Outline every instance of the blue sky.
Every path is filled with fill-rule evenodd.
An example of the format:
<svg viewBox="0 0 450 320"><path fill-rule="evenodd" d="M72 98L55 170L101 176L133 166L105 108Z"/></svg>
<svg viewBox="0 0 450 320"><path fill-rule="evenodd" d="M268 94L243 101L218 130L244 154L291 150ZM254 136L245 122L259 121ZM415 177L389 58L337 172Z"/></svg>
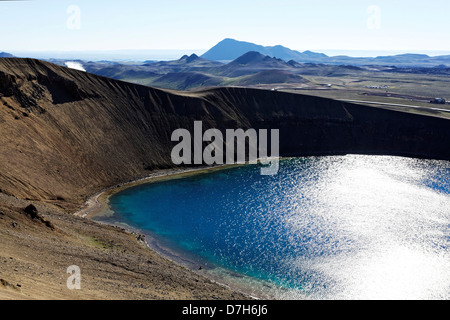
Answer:
<svg viewBox="0 0 450 320"><path fill-rule="evenodd" d="M170 0L158 1L152 0L102 1L98 0L84 1L31 0L27 1L0 1L0 17L0 51L75 51L98 50L208 49L224 38L233 38L265 45L283 45L296 50L308 50L323 51L327 49L412 52L421 51L425 52L436 51L450 53L450 1L444 0L394 0L358 0L322 1L284 0L271 1L263 0L230 0L226 1L204 0Z"/></svg>

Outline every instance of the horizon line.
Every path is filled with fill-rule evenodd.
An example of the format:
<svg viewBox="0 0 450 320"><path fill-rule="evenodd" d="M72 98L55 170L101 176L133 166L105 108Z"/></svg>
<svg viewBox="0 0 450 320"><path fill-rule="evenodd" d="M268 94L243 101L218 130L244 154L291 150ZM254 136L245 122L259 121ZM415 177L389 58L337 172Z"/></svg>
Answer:
<svg viewBox="0 0 450 320"><path fill-rule="evenodd" d="M189 52L192 54L202 55L211 49L115 49L111 50L105 49L92 49L85 50L81 49L71 50L68 49L60 50L51 49L47 50L22 50L0 49L0 52L4 52L13 54L15 53L44 54L68 54L72 53L77 54L116 54L139 53L151 52L163 54L165 53L170 54ZM349 49L310 49L305 51L295 50L293 51L303 52L310 51L316 53L322 53L328 55L329 57L344 56L355 58L373 58L380 57L383 53L387 54L391 53L392 55L413 54L420 54L427 55L431 57L447 55L450 55L450 50L394 50ZM373 53L373 55L358 55L358 53Z"/></svg>

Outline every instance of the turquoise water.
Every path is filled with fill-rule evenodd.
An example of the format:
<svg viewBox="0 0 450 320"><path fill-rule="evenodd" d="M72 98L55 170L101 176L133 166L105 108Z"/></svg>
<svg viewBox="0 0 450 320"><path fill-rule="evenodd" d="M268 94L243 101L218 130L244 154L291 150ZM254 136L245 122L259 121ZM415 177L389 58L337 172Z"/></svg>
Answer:
<svg viewBox="0 0 450 320"><path fill-rule="evenodd" d="M218 266L246 275L271 282L286 289L283 298L292 299L305 295L313 299L450 299L450 162L371 156L344 156L333 157L288 159L281 162L279 174L275 176L260 176L260 166L251 165L134 187L117 194L110 199L110 205L116 214L112 219L149 232L165 240L171 247L190 252Z"/></svg>

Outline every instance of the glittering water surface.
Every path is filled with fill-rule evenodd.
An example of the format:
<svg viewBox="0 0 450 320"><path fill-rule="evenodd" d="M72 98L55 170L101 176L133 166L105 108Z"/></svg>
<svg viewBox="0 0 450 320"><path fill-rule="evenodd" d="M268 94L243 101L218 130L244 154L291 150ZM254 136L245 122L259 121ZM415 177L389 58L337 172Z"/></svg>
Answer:
<svg viewBox="0 0 450 320"><path fill-rule="evenodd" d="M157 183L143 185L123 191L111 198L110 203L118 218L128 224L153 233L167 239L176 247L193 252L225 268L274 283L287 289L283 298L295 299L304 294L313 299L450 299L450 162L371 156L334 157L289 159L281 162L279 175L273 176L260 176L260 167L251 165Z"/></svg>

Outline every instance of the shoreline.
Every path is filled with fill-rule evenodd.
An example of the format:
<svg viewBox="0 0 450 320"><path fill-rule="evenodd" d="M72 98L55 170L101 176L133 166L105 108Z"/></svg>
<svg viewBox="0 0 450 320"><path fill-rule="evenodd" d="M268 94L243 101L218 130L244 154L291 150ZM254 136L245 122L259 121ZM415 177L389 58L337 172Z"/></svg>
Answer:
<svg viewBox="0 0 450 320"><path fill-rule="evenodd" d="M147 176L118 184L104 189L90 196L81 209L72 214L78 217L91 219L99 215L102 215L102 211L107 203L108 198L115 194L127 189L144 184L154 182L174 179L186 176L211 172L228 168L236 165L224 165L216 167L206 167L186 169L166 169L155 171Z"/></svg>
<svg viewBox="0 0 450 320"><path fill-rule="evenodd" d="M97 223L121 228L138 235L138 239L145 244L146 248L177 265L187 269L191 272L203 276L217 284L242 294L249 297L249 299L260 300L269 299L276 300L275 293L271 295L270 291L282 291L282 289L258 279L243 275L237 273L215 265L208 265L209 262L188 252L181 253L163 244L164 241L156 236L147 232L118 221L110 222L101 219L112 216L113 212L110 208L108 202L110 197L124 190L145 184L171 180L214 172L245 165L246 164L239 164L227 165L219 165L221 166L180 169L168 169L156 171L146 177L140 178L104 189L89 198L82 209L74 213L74 215Z"/></svg>
<svg viewBox="0 0 450 320"><path fill-rule="evenodd" d="M72 214L78 217L91 219L96 216L101 215L104 208L109 197L126 189L148 183L182 178L200 174L206 174L212 172L248 165L247 163L241 164L226 164L196 168L172 169L164 169L155 171L144 177L121 183L104 189L90 196L81 209ZM278 161L282 161L294 158L292 157L279 157Z"/></svg>

